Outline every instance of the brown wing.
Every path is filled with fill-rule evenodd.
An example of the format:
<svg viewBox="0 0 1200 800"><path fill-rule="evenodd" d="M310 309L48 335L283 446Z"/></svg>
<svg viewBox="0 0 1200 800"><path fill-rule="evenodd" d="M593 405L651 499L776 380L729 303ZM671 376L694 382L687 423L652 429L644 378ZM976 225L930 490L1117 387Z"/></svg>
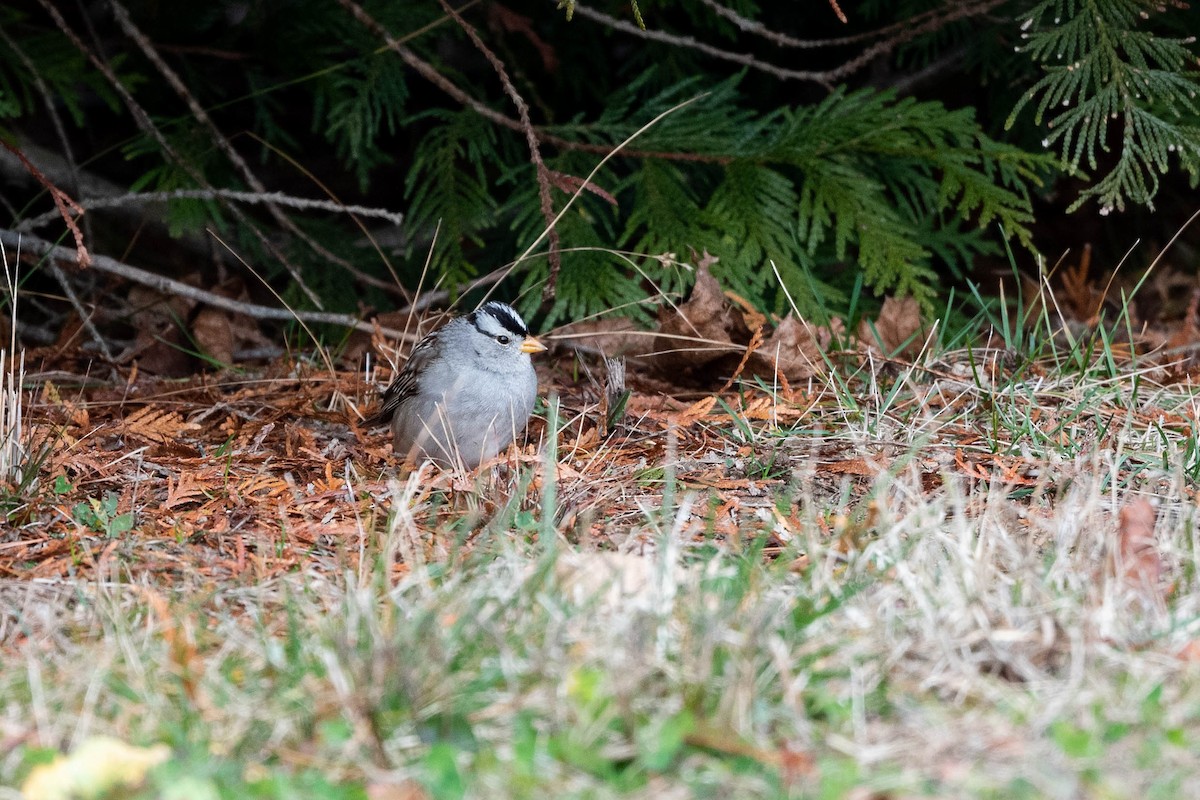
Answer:
<svg viewBox="0 0 1200 800"><path fill-rule="evenodd" d="M435 331L422 338L413 348L403 369L384 392L380 408L378 412L364 420L362 424L366 427L373 427L387 424L391 422L395 414L405 401L416 394L421 373L426 369L432 359L434 342L439 332Z"/></svg>

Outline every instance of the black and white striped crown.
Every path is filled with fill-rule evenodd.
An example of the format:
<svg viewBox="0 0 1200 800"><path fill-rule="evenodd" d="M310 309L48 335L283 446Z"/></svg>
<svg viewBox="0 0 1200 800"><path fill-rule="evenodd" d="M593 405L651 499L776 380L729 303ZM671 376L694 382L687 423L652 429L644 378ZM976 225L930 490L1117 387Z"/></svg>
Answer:
<svg viewBox="0 0 1200 800"><path fill-rule="evenodd" d="M508 304L497 301L489 301L467 317L478 330L492 337L506 332L515 338L525 338L530 334L525 323L518 313Z"/></svg>

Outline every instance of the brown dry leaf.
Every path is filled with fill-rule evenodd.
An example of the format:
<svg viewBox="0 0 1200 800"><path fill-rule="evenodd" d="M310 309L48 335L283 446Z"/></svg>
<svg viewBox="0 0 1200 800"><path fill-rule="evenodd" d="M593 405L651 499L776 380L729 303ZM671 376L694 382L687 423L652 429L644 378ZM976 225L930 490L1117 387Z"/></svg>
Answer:
<svg viewBox="0 0 1200 800"><path fill-rule="evenodd" d="M1114 567L1115 574L1118 579L1150 600L1162 599L1161 579L1164 571L1162 560L1155 539L1154 530L1156 513L1149 500L1139 499L1126 505L1119 513L1118 544Z"/></svg>
<svg viewBox="0 0 1200 800"><path fill-rule="evenodd" d="M757 330L764 326L768 320L766 316L759 311L747 300L740 295L730 290L725 290L726 297L736 305L742 309L744 326L750 330Z"/></svg>
<svg viewBox="0 0 1200 800"><path fill-rule="evenodd" d="M128 290L127 301L132 308L131 322L136 331L134 342L117 358L120 363L128 363L136 359L141 369L154 374L172 377L181 377L192 373L192 357L187 353L183 336L179 326L181 320L186 320L194 306L194 302L177 295L166 295L146 287L134 285ZM193 285L200 284L195 273L183 277L183 282Z"/></svg>
<svg viewBox="0 0 1200 800"><path fill-rule="evenodd" d="M1195 663L1200 662L1200 641L1192 640L1186 644L1177 652L1176 657L1184 662Z"/></svg>
<svg viewBox="0 0 1200 800"><path fill-rule="evenodd" d="M775 330L751 356L747 365L750 372L772 379L778 371L791 381L801 380L824 373L826 364L822 356L822 348L817 339L814 327L809 323L790 315L781 321Z"/></svg>
<svg viewBox="0 0 1200 800"><path fill-rule="evenodd" d="M177 481L172 481L171 474L166 475L167 489L167 496L160 506L164 510L170 510L184 504L208 499L207 491L209 487L199 481L195 473L188 471L180 471Z"/></svg>
<svg viewBox="0 0 1200 800"><path fill-rule="evenodd" d="M668 311L660 323L659 334L654 341L654 365L664 371L681 370L705 365L735 350L730 333L734 315L718 282L707 269L702 267L698 270L696 282L687 301L674 310Z"/></svg>
<svg viewBox="0 0 1200 800"><path fill-rule="evenodd" d="M193 423L185 423L181 415L149 405L139 409L124 419L123 426L129 434L158 443L174 443L178 441L180 432L200 431L200 426Z"/></svg>
<svg viewBox="0 0 1200 800"><path fill-rule="evenodd" d="M551 184L566 194L571 195L582 189L587 190L600 197L615 207L619 205L617 199L609 192L594 183L576 176L548 169L547 174Z"/></svg>
<svg viewBox="0 0 1200 800"><path fill-rule="evenodd" d="M64 397L53 383L46 381L43 385L42 394L43 398L42 402L49 408L60 408L64 411L70 425L83 429L88 429L91 425L90 415L86 404L77 403L74 399Z"/></svg>
<svg viewBox="0 0 1200 800"><path fill-rule="evenodd" d="M163 324L186 318L194 305L193 301L176 294L164 294L153 289L134 283L128 290L127 301L132 308L131 321L139 329L153 328ZM182 278L182 282L195 286L199 285L198 277L192 273Z"/></svg>
<svg viewBox="0 0 1200 800"><path fill-rule="evenodd" d="M319 448L314 433L308 427L288 422L285 426L285 452L288 457L297 457L303 454L316 454Z"/></svg>
<svg viewBox="0 0 1200 800"><path fill-rule="evenodd" d="M1188 307L1182 320L1175 330L1166 341L1166 346L1168 353L1168 358L1177 358L1180 350L1192 347L1200 341L1200 289L1196 289L1192 293Z"/></svg>
<svg viewBox="0 0 1200 800"><path fill-rule="evenodd" d="M136 364L143 370L149 373L166 377L179 378L192 373L192 357L186 352L184 339L178 328L173 326L156 329L139 328L131 347L118 356L118 363L127 363L136 359Z"/></svg>
<svg viewBox="0 0 1200 800"><path fill-rule="evenodd" d="M647 344L653 337L641 329L630 319L618 317L605 317L568 324L557 329L552 339L556 343L560 342L576 350L608 357L630 354L646 349Z"/></svg>
<svg viewBox="0 0 1200 800"><path fill-rule="evenodd" d="M1061 288L1054 293L1055 306L1061 309L1070 319L1090 327L1096 325L1104 300L1104 295L1089 278L1091 255L1091 246L1088 242L1083 249L1079 263L1074 266L1067 265L1059 271Z"/></svg>
<svg viewBox="0 0 1200 800"><path fill-rule="evenodd" d="M703 398L676 415L672 415L672 421L681 426L685 426L706 416L716 404L717 398L714 394Z"/></svg>
<svg viewBox="0 0 1200 800"><path fill-rule="evenodd" d="M229 313L216 308L206 307L199 311L192 323L192 334L196 342L208 357L223 365L232 365L234 360L235 337Z"/></svg>
<svg viewBox="0 0 1200 800"><path fill-rule="evenodd" d="M881 349L886 356L914 357L922 349L925 339L919 304L912 296L903 298L887 297L873 326L864 320L859 324L858 338L869 347Z"/></svg>
<svg viewBox="0 0 1200 800"><path fill-rule="evenodd" d="M830 463L824 466L822 470L836 474L840 474L866 476L870 477L878 474L880 470L861 458L853 458Z"/></svg>
<svg viewBox="0 0 1200 800"><path fill-rule="evenodd" d="M377 782L369 783L366 787L366 793L368 800L427 800L430 796L418 782L410 779L397 783L387 783Z"/></svg>
<svg viewBox="0 0 1200 800"><path fill-rule="evenodd" d="M771 420L775 418L776 403L773 397L767 396L762 396L750 401L742 408L742 416L746 419L764 421Z"/></svg>

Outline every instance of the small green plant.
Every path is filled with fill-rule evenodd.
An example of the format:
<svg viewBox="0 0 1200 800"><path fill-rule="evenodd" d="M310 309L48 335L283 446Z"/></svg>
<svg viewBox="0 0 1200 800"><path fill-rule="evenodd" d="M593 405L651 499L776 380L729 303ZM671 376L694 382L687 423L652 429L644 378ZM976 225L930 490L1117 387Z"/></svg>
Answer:
<svg viewBox="0 0 1200 800"><path fill-rule="evenodd" d="M72 514L75 521L91 530L104 534L108 538L113 538L132 529L134 522L133 512L117 513L119 498L115 492L107 492L103 499L88 498L86 502L77 503L73 508Z"/></svg>

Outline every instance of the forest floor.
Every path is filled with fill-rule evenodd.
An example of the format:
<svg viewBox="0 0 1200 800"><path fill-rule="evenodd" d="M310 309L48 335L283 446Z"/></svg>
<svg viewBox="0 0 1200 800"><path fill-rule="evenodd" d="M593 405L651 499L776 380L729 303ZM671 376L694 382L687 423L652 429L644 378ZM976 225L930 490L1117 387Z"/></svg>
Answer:
<svg viewBox="0 0 1200 800"><path fill-rule="evenodd" d="M602 432L599 387L569 354L538 365L544 398L523 443L475 474L398 465L386 434L357 426L375 391L361 372L331 371L314 360L167 381L126 370L124 381L26 375L25 472L7 485L0 563L0 786L23 786L27 799L73 796L62 786L116 787L106 796L179 798L672 797L1181 797L1200 777L1200 592L1196 516L1200 413L1188 370L1149 363L1110 343L1062 352L1007 340L991 347L923 349L907 358L883 358L864 349L803 381L744 380L684 390L651 371L630 366L631 396L618 426Z"/></svg>

